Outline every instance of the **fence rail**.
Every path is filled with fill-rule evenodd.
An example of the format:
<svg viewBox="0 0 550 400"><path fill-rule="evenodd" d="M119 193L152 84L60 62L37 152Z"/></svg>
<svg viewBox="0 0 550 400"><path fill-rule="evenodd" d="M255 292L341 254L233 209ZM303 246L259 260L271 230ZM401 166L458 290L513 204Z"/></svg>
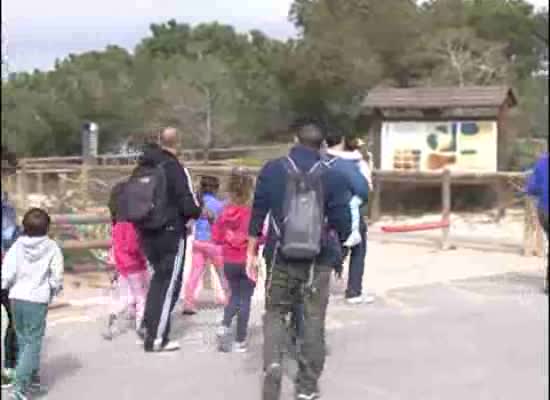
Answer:
<svg viewBox="0 0 550 400"><path fill-rule="evenodd" d="M233 158L244 157L255 152L270 152L279 150L289 148L291 144L274 144L276 145L252 146L245 146L226 148L213 148L208 151L211 160L213 161ZM43 157L23 158L18 161L22 165L41 167L45 167L54 165L59 166L77 166L84 163L83 157L79 156L67 156L65 157ZM130 165L135 164L141 153L131 153L126 155L112 154L108 154L100 155L94 159L96 165ZM198 161L203 160L204 149L188 149L181 151L180 155L181 161Z"/></svg>
<svg viewBox="0 0 550 400"><path fill-rule="evenodd" d="M527 173L511 172L463 172L446 170L430 172L410 171L412 172L378 170L373 172L374 190L370 199L370 221L375 222L381 217L381 208L384 185L391 183L406 183L420 186L424 184L437 185L441 186L441 247L445 249L451 247L450 231L452 227L447 224L451 216L452 200L452 186L466 184L490 184L496 187L498 215L503 214L503 210L508 207L501 194L503 183L507 180L525 180ZM77 184L83 200L89 197L90 184L101 184L103 190L108 190L109 185L90 175L111 172L119 173L124 176L130 173L133 165L76 165L70 168L38 168L24 162L14 175L8 176L5 182L8 192L15 193L19 208L26 208L29 193L43 193L45 175L57 175L58 193L65 193L67 183ZM529 198L524 197L521 201L525 210L523 253L527 255L542 255L542 233L535 220L534 206ZM110 222L106 216L73 214L75 215L57 215L53 217L54 224L68 223L73 224L98 224ZM232 168L227 166L190 165L190 170L195 178L205 175L214 175L224 179L230 175ZM65 246L81 249L93 246L106 247L105 241L91 241L89 242L65 242ZM35 187L31 190L29 176L33 176ZM260 168L248 168L252 174L257 174Z"/></svg>

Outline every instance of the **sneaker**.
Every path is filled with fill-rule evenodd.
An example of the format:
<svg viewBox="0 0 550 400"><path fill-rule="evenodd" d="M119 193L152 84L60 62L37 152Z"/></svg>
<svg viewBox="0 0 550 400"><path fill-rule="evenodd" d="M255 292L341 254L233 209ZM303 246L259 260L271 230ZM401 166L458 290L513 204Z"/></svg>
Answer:
<svg viewBox="0 0 550 400"><path fill-rule="evenodd" d="M5 371L3 371L1 375L1 389L4 390L11 389L13 386L13 378Z"/></svg>
<svg viewBox="0 0 550 400"><path fill-rule="evenodd" d="M145 337L145 329L143 328L140 328L136 329L136 336L137 334L136 344L142 346L144 345Z"/></svg>
<svg viewBox="0 0 550 400"><path fill-rule="evenodd" d="M233 345L233 352L238 353L244 353L248 350L246 342L235 342Z"/></svg>
<svg viewBox="0 0 550 400"><path fill-rule="evenodd" d="M116 315L112 314L110 314L108 318L106 330L104 331L102 335L105 340L113 340L113 339L115 335L115 324L117 319Z"/></svg>
<svg viewBox="0 0 550 400"><path fill-rule="evenodd" d="M320 394L316 392L311 392L313 393L301 393L297 395L296 400L311 400L320 399Z"/></svg>
<svg viewBox="0 0 550 400"><path fill-rule="evenodd" d="M366 304L370 304L374 302L375 301L375 297L371 295L366 295L364 296L358 296L346 298L346 302L351 305Z"/></svg>
<svg viewBox="0 0 550 400"><path fill-rule="evenodd" d="M189 308L185 308L182 313L185 316L192 316L197 314L197 311L195 309Z"/></svg>
<svg viewBox="0 0 550 400"><path fill-rule="evenodd" d="M217 328L216 333L217 338L223 338L227 336L229 334L230 330L230 329L222 325Z"/></svg>
<svg viewBox="0 0 550 400"><path fill-rule="evenodd" d="M29 400L29 397L28 397L23 393L17 390L12 392L9 398L11 400Z"/></svg>
<svg viewBox="0 0 550 400"><path fill-rule="evenodd" d="M44 395L48 393L48 388L46 385L42 384L39 382L34 382L36 383L31 383L29 387L29 392L33 395L37 396Z"/></svg>
<svg viewBox="0 0 550 400"><path fill-rule="evenodd" d="M156 340L153 349L154 352L171 352L178 351L181 347L180 343L176 341L169 341L163 344L162 344L160 340Z"/></svg>

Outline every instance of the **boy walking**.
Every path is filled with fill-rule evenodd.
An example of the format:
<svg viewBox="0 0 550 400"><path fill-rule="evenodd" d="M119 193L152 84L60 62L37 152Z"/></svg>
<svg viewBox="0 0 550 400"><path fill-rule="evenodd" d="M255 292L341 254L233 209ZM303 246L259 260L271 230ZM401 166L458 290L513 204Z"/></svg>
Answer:
<svg viewBox="0 0 550 400"><path fill-rule="evenodd" d="M15 386L11 399L18 400L25 400L30 387L33 376L39 370L42 341L44 337L48 305L52 300L62 289L64 264L62 253L57 243L48 237L50 222L50 216L43 210L34 207L26 213L23 219L23 235L19 237L6 254L3 262L2 289L9 289L9 297L12 303L19 351L16 367Z"/></svg>

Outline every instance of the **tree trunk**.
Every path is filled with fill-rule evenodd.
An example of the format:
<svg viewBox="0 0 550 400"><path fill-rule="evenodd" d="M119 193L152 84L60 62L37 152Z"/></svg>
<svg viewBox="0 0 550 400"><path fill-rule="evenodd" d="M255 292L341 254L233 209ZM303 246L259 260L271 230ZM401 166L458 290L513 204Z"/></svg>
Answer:
<svg viewBox="0 0 550 400"><path fill-rule="evenodd" d="M212 145L213 140L212 125L212 101L211 94L209 88L206 91L206 120L205 122L206 126L204 142L203 157L204 163L207 164L209 163L209 155L210 157L209 151Z"/></svg>

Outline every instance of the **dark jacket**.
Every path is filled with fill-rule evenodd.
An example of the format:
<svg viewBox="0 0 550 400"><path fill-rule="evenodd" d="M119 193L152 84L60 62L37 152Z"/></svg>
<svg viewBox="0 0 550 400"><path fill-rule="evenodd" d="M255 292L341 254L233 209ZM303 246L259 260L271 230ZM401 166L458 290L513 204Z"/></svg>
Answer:
<svg viewBox="0 0 550 400"><path fill-rule="evenodd" d="M538 202L538 208L548 216L549 210L549 158L548 154L543 154L538 160L528 181L527 188L527 193L537 198Z"/></svg>
<svg viewBox="0 0 550 400"><path fill-rule="evenodd" d="M346 159L327 153L325 157L330 168L333 168L341 172L348 180L352 190L353 195L359 197L365 204L368 200L369 192L369 183L367 179L360 171L358 163L351 159Z"/></svg>
<svg viewBox="0 0 550 400"><path fill-rule="evenodd" d="M351 190L348 180L337 170L327 169L323 176L323 180L325 199L325 209L328 225L327 233L323 241L321 254L315 263L323 265L334 265L341 255L340 242L346 239L351 232L351 218L349 204L351 196ZM282 226L284 201L287 177L287 170L284 159L278 159L269 162L265 165L258 176L249 231L249 236L260 238L264 221L269 212L277 225ZM320 160L320 153L297 144L290 152L290 156L300 170L307 171L311 169L315 163ZM278 239L271 222L264 255L268 260L268 264L272 264L269 259L273 256L273 250Z"/></svg>
<svg viewBox="0 0 550 400"><path fill-rule="evenodd" d="M185 232L187 222L191 219L196 219L200 217L201 213L201 207L193 188L192 180L187 169L182 166L176 157L171 153L162 149L157 146L150 146L145 149L139 161L139 165L148 166L155 166L165 161L163 166L166 174L168 195L168 215L169 215L167 227L171 227L180 232Z"/></svg>

